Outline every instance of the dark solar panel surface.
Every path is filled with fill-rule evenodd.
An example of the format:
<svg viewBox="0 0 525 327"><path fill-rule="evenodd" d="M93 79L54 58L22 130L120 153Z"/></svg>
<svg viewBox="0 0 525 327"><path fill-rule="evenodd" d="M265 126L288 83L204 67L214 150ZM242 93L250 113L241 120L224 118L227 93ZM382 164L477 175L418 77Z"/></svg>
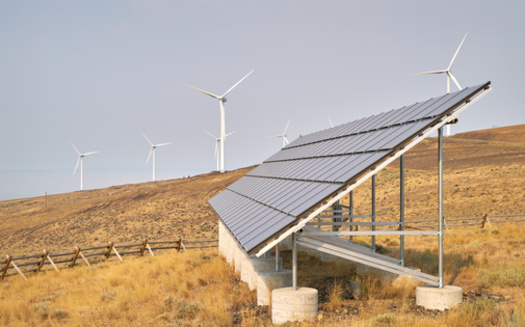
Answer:
<svg viewBox="0 0 525 327"><path fill-rule="evenodd" d="M266 160L239 180L213 198L209 202L225 224L248 253L273 237L279 234L324 200L331 197L372 167L376 166L401 149L404 145L420 136L447 115L489 86L490 82L400 108L300 137Z"/></svg>

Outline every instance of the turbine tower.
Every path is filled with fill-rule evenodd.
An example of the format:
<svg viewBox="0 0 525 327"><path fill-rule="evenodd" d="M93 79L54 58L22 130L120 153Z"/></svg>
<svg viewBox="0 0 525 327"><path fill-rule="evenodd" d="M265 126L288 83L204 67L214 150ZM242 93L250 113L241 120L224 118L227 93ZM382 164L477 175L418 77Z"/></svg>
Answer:
<svg viewBox="0 0 525 327"><path fill-rule="evenodd" d="M83 190L83 158L86 156L98 153L100 151L89 152L85 153L81 153L72 142L70 142L73 147L78 154L79 156L74 170L73 175L75 175L79 165L80 163L80 190Z"/></svg>
<svg viewBox="0 0 525 327"><path fill-rule="evenodd" d="M273 136L270 136L270 138L274 138L281 137L283 141L283 148L289 143L288 139L286 137L286 132L290 123L291 119L290 118L282 134L277 135Z"/></svg>
<svg viewBox="0 0 525 327"><path fill-rule="evenodd" d="M157 147L163 146L171 144L171 142L166 143L154 144L151 142L144 132L142 132L143 135L151 146L151 149L148 156L146 161L146 165L147 165L151 157L153 157L152 161L153 169L153 182L157 181L156 180L156 156L155 151Z"/></svg>
<svg viewBox="0 0 525 327"><path fill-rule="evenodd" d="M220 163L218 154L220 142L220 138L217 137L212 134L208 131L204 129L202 130L207 133L209 135L214 139L215 139L215 146L214 159L218 160L217 161L217 171L220 171ZM232 132L230 133L225 135L225 137L226 137L236 132Z"/></svg>
<svg viewBox="0 0 525 327"><path fill-rule="evenodd" d="M466 33L459 46L453 56L447 68L442 70L438 70L419 73L411 74L409 75L413 76L422 75L445 74L447 75L447 93L450 93L450 80L451 78L456 85L459 90L462 90L462 88L457 80L454 76L451 71L451 68L468 34L469 33ZM446 136L450 136L450 124L446 124Z"/></svg>
<svg viewBox="0 0 525 327"><path fill-rule="evenodd" d="M225 152L224 148L225 144L225 136L226 138L225 131L226 130L225 123L225 111L224 102L227 102L226 96L237 86L245 79L255 71L253 69L239 81L229 89L222 95L217 95L189 85L185 85L195 90L214 98L219 100L220 108L221 125L220 128L220 153L219 151L220 159L220 172L223 173L225 172L225 158L224 154Z"/></svg>

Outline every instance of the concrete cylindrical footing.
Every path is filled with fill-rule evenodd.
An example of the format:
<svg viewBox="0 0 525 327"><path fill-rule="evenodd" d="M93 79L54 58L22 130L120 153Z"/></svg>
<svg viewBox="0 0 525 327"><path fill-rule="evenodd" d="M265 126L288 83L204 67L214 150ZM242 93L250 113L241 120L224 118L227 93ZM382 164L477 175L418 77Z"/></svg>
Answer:
<svg viewBox="0 0 525 327"><path fill-rule="evenodd" d="M420 286L416 288L416 305L422 306L426 309L431 310L443 310L451 308L462 302L462 288L455 286L447 285L442 288L435 286L425 285L427 286Z"/></svg>
<svg viewBox="0 0 525 327"><path fill-rule="evenodd" d="M275 288L292 287L292 270L285 269L277 271L275 270L263 270L258 272L257 281L257 305L270 305L271 293Z"/></svg>
<svg viewBox="0 0 525 327"><path fill-rule="evenodd" d="M295 290L291 287L281 288L272 290L272 323L277 324L281 324L286 322L303 321L308 320L312 321L316 319L318 311L318 291L315 289L302 287Z"/></svg>

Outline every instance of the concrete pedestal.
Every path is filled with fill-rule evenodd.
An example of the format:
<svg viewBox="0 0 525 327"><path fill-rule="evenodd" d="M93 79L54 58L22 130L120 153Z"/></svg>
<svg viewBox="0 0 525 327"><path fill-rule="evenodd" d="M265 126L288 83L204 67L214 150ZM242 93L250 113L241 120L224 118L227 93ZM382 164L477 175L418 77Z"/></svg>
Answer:
<svg viewBox="0 0 525 327"><path fill-rule="evenodd" d="M318 311L318 291L315 289L302 287L295 290L291 287L281 288L272 290L272 323L277 324L282 324L286 322L303 321L307 320L312 321L316 319Z"/></svg>
<svg viewBox="0 0 525 327"><path fill-rule="evenodd" d="M251 263L251 259L254 257L250 257L246 252L240 250L241 254L241 281L247 283L251 291L255 289L254 285L251 284L251 280L252 276L254 273L253 267Z"/></svg>
<svg viewBox="0 0 525 327"><path fill-rule="evenodd" d="M258 287L257 283L258 275L259 271L268 270L275 270L275 257L269 257L265 258L264 257L260 258L251 258L250 260L252 265L253 273L249 282L249 285L250 289L254 289ZM279 267L282 267L282 258L279 258Z"/></svg>
<svg viewBox="0 0 525 327"><path fill-rule="evenodd" d="M416 288L416 305L422 306L426 309L431 310L443 310L451 308L462 302L462 297L463 295L461 287L447 285L442 288L435 286L431 286L427 285L425 286L420 286Z"/></svg>
<svg viewBox="0 0 525 327"><path fill-rule="evenodd" d="M240 272L243 258L243 252L239 244L238 243L235 245L234 252L234 258L235 270L236 272Z"/></svg>
<svg viewBox="0 0 525 327"><path fill-rule="evenodd" d="M278 271L272 270L263 270L258 272L257 279L257 305L261 306L264 305L270 305L271 301L271 293L274 289L288 287L292 287L292 270L284 269Z"/></svg>

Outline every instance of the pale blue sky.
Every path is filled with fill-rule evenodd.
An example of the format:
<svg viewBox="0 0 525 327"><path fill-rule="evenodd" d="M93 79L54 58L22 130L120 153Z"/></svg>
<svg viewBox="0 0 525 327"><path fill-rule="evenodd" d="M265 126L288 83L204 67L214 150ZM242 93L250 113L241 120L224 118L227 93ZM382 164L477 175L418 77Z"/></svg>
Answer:
<svg viewBox="0 0 525 327"><path fill-rule="evenodd" d="M226 144L226 169L230 170L262 162L281 147L281 140L266 137L281 133L290 117L288 139L329 127L328 114L336 125L446 93L445 76L407 76L411 73L446 68L465 33L469 33L452 69L462 86L472 86L491 80L494 91L462 115L452 132L458 132L525 123L521 94L524 83L525 63L525 1L169 1L165 0L105 1L0 1L0 200L74 191L80 188L79 175L73 176L77 155L69 143L73 141L82 152L101 151L84 161L84 184L86 189L150 181L152 165L144 166L150 147L140 132L144 131L154 143L173 142L157 151L157 179L168 179L215 170L214 142L201 128L219 134L219 102L184 86L189 84L220 95L252 69L257 70L231 93L226 104L227 132L235 131Z"/></svg>

